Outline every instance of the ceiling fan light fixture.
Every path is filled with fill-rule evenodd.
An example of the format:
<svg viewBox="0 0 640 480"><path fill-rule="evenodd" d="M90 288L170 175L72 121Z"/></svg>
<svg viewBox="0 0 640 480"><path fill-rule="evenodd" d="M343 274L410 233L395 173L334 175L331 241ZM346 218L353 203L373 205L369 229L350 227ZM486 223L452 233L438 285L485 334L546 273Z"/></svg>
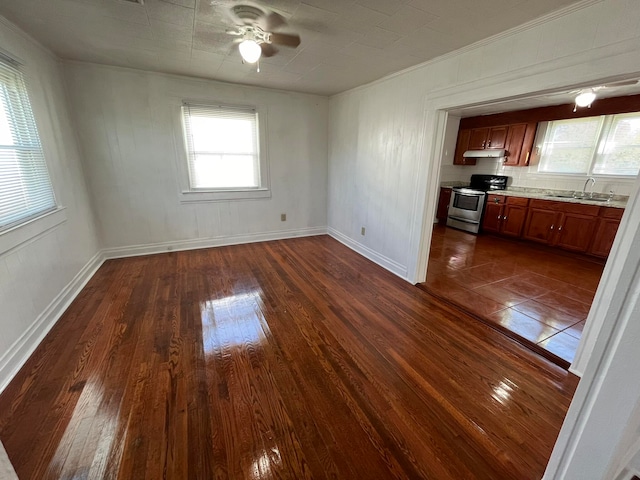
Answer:
<svg viewBox="0 0 640 480"><path fill-rule="evenodd" d="M575 98L575 102L576 106L581 107L590 107L593 102L596 98L596 92L592 89L584 91L580 91Z"/></svg>
<svg viewBox="0 0 640 480"><path fill-rule="evenodd" d="M241 55L245 62L252 64L257 62L261 56L262 50L258 43L254 40L246 39L241 42L239 46L239 50Z"/></svg>

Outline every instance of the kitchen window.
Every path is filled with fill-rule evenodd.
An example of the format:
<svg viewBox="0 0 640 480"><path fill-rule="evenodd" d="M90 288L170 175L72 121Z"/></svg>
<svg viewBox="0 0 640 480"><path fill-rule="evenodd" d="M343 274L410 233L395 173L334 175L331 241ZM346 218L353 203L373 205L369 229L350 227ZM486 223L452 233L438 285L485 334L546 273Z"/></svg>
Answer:
<svg viewBox="0 0 640 480"><path fill-rule="evenodd" d="M18 64L5 57L0 57L0 231L6 231L56 209L56 202L35 121L29 100L23 75L18 68Z"/></svg>
<svg viewBox="0 0 640 480"><path fill-rule="evenodd" d="M269 196L264 138L263 119L255 108L250 107L201 104L185 102L182 107L183 128L186 148L189 186L188 191L182 193L188 197L186 201L223 200L237 198L252 198Z"/></svg>
<svg viewBox="0 0 640 480"><path fill-rule="evenodd" d="M547 122L538 170L544 173L580 175L625 176L632 177L637 175L640 169L640 113L631 113Z"/></svg>

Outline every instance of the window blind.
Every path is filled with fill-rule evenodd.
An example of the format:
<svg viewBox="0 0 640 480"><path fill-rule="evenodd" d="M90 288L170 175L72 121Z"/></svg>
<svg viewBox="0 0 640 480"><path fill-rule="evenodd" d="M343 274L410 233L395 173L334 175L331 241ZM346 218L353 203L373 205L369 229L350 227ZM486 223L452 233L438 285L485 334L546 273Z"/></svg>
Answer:
<svg viewBox="0 0 640 480"><path fill-rule="evenodd" d="M190 183L193 190L210 189L256 188L260 186L259 143L258 138L258 121L256 109L248 107L238 107L184 103L182 111L187 148Z"/></svg>
<svg viewBox="0 0 640 480"><path fill-rule="evenodd" d="M54 195L22 73L8 60L0 57L0 231L32 218L47 211L55 209L56 205Z"/></svg>

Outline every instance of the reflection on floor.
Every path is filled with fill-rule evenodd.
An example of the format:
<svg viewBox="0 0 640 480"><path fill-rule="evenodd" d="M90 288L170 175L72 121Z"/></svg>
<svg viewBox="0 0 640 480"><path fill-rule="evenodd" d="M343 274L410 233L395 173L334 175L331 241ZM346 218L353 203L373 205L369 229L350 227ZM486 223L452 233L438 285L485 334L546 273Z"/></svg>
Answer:
<svg viewBox="0 0 640 480"><path fill-rule="evenodd" d="M434 230L427 275L426 289L459 305L468 311L514 334L526 343L534 344L569 363L573 360L587 315L603 270L603 265L589 260L571 256L547 247L485 235L477 236L446 227L436 226Z"/></svg>

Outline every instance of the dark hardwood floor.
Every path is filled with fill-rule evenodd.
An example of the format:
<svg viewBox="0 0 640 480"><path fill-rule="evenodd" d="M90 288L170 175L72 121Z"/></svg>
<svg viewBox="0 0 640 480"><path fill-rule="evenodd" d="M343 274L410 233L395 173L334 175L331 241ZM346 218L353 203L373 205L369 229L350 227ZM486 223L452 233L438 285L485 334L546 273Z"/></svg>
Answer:
<svg viewBox="0 0 640 480"><path fill-rule="evenodd" d="M149 479L275 478L414 479L540 479L577 383L577 378L481 323L389 273L327 236L314 237L114 260L104 264L0 397L0 437L21 479L94 478Z"/></svg>
<svg viewBox="0 0 640 480"><path fill-rule="evenodd" d="M556 248L490 235L475 235L444 226L434 226L426 283L420 285L429 292L457 305L487 323L516 338L521 342L565 368L574 360L586 319L604 268L603 261L565 252Z"/></svg>

